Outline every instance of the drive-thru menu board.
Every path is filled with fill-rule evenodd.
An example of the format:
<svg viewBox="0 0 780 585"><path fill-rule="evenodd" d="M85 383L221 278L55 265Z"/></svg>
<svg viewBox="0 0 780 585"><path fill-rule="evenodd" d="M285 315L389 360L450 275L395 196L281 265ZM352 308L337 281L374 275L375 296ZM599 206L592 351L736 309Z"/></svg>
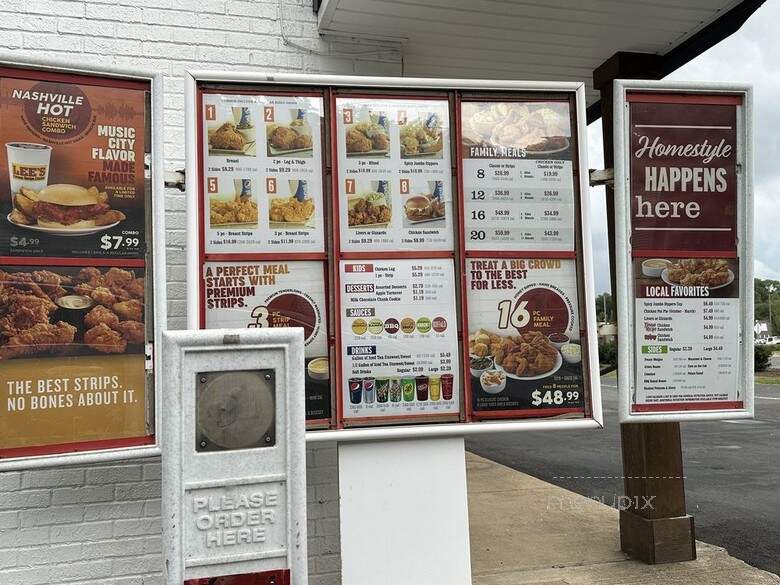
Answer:
<svg viewBox="0 0 780 585"><path fill-rule="evenodd" d="M203 204L207 217L205 224L205 253L268 253L276 251L324 252L324 221L322 187L321 139L322 97L219 94L204 94L203 99L203 126L205 189Z"/></svg>
<svg viewBox="0 0 780 585"><path fill-rule="evenodd" d="M519 257L505 258L470 258L466 261L469 326L469 361L474 411L534 411L546 415L583 412L585 394L575 261L570 259Z"/></svg>
<svg viewBox="0 0 780 585"><path fill-rule="evenodd" d="M0 69L0 141L2 145L0 168L0 290L0 457L87 450L149 443L152 428L147 420L151 379L146 367L145 346L152 337L152 312L146 291L153 272L145 257L151 243L147 233L151 203L144 176L144 158L150 154L150 81L88 76L20 69Z"/></svg>
<svg viewBox="0 0 780 585"><path fill-rule="evenodd" d="M462 107L462 161L466 250L574 250L575 212L573 157L571 118L568 101L516 101L512 102L463 102Z"/></svg>
<svg viewBox="0 0 780 585"><path fill-rule="evenodd" d="M422 248L431 251L453 249L453 201L451 177L449 111L448 100L366 99L341 97L336 99L336 115L338 146L338 174L340 249L345 252L416 250Z"/></svg>
<svg viewBox="0 0 780 585"><path fill-rule="evenodd" d="M303 92L293 95L217 92L201 94L202 183L201 188L202 258L202 312L200 326L207 328L234 327L303 327L305 336L307 421L326 424L331 418L330 369L328 351L325 233L325 209L323 193L322 131L323 99L320 95Z"/></svg>
<svg viewBox="0 0 780 585"><path fill-rule="evenodd" d="M340 266L341 298L341 354L343 362L343 378L347 380L348 400L344 404L344 418L362 418L399 415L439 415L449 413L457 417L460 412L457 327L454 283L454 268L452 259L421 260L415 259L342 261Z"/></svg>
<svg viewBox="0 0 780 585"><path fill-rule="evenodd" d="M581 305L578 264L583 260L575 233L579 202L575 179L576 151L570 102L565 98L541 101L521 99L510 101L476 100L462 102L460 118L464 223L466 316L468 329L466 364L474 418L517 416L581 416L585 412L587 371L582 363L587 354L587 341Z"/></svg>
<svg viewBox="0 0 780 585"><path fill-rule="evenodd" d="M483 93L448 89L363 90L360 86L330 86L320 88L202 84L198 95L201 231L200 327L303 327L306 340L307 420L314 426L356 427L421 422L469 422L473 420L551 417L588 418L593 379L584 294L586 288L578 174L580 159L574 91Z"/></svg>
<svg viewBox="0 0 780 585"><path fill-rule="evenodd" d="M682 94L630 91L625 94L628 106L627 177L624 205L628 213L631 253L624 296L633 311L633 354L634 389L630 397L630 414L684 411L739 410L745 409L745 389L741 383L744 364L742 309L744 285L740 273L750 261L740 240L747 214L743 192L744 144L744 93Z"/></svg>

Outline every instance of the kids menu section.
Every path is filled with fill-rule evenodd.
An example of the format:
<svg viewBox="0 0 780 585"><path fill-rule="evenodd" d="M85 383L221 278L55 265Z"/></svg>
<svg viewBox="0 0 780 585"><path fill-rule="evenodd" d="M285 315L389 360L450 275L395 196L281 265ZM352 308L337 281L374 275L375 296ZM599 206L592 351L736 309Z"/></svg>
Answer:
<svg viewBox="0 0 780 585"><path fill-rule="evenodd" d="M577 209L574 179L576 156L569 97L552 100L498 101L463 101L457 125L450 97L334 95L329 108L320 96L222 94L203 92L201 105L203 228L202 327L303 327L305 333L307 421L344 426L416 420L465 420L467 411L477 418L583 416L586 397L575 241ZM468 332L455 293L465 278ZM325 157L322 137L331 135L336 152ZM325 195L323 175L332 183L332 204ZM462 275L459 256L471 253ZM334 311L334 331L329 331L328 311ZM323 161L332 160L333 169L323 173ZM457 214L463 213L464 228L461 233ZM565 258L546 259L546 251ZM463 177L460 191L453 177Z"/></svg>

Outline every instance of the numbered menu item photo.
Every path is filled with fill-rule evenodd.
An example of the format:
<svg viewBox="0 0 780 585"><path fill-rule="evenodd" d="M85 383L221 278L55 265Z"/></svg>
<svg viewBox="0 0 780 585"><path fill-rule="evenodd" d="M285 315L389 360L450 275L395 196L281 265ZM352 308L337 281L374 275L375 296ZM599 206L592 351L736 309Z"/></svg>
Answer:
<svg viewBox="0 0 780 585"><path fill-rule="evenodd" d="M460 410L457 324L454 291L454 266L452 260L397 260L342 261L340 265L340 286L341 398L344 423L390 419L403 420L410 417L447 418L457 420Z"/></svg>
<svg viewBox="0 0 780 585"><path fill-rule="evenodd" d="M461 148L466 250L494 250L521 251L542 250L573 251L576 210L573 172L577 154L572 135L572 118L569 101L534 101L530 99L521 101L464 101L461 105Z"/></svg>
<svg viewBox="0 0 780 585"><path fill-rule="evenodd" d="M72 82L46 80L44 75L8 70L0 73L0 97L4 106L0 116L0 139L4 145L0 153L5 159L0 165L0 202L3 206L0 233L0 256L63 257L143 258L146 250L145 219L147 196L144 180L144 158L151 150L145 139L151 120L147 110L148 82L118 82L113 86L75 75Z"/></svg>
<svg viewBox="0 0 780 585"><path fill-rule="evenodd" d="M583 344L588 342L581 335L576 269L574 260L538 258L475 258L466 260L468 327L468 369L474 418L495 418L508 415L534 417L557 416L583 416L585 401L585 373L583 369Z"/></svg>
<svg viewBox="0 0 780 585"><path fill-rule="evenodd" d="M375 251L388 252L418 250L422 244L427 251L453 251L453 205L449 105L447 99L370 99L338 97L336 101L336 126L338 150L338 169L337 178L340 248L342 252L360 252Z"/></svg>
<svg viewBox="0 0 780 585"><path fill-rule="evenodd" d="M203 269L205 309L204 310L205 328L235 328L302 327L304 331L306 411L307 421L329 421L331 416L330 367L329 363L326 316L325 264L321 261L279 261L260 262L206 262Z"/></svg>
<svg viewBox="0 0 780 585"><path fill-rule="evenodd" d="M325 247L322 184L322 128L323 104L321 96L275 96L204 93L202 98L203 132L207 146L203 153L204 215L205 253L245 254L299 252L324 253Z"/></svg>

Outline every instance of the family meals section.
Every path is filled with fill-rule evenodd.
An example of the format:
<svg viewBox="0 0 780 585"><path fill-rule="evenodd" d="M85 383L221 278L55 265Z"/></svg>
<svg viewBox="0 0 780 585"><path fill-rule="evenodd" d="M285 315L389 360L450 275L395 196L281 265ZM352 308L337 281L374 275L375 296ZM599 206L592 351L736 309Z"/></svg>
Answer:
<svg viewBox="0 0 780 585"><path fill-rule="evenodd" d="M478 93L449 88L404 89L256 84L200 84L197 93L199 188L199 327L303 327L305 339L307 418L309 429L542 417L586 418L590 411L590 380L587 310L579 180L580 152L576 91Z"/></svg>

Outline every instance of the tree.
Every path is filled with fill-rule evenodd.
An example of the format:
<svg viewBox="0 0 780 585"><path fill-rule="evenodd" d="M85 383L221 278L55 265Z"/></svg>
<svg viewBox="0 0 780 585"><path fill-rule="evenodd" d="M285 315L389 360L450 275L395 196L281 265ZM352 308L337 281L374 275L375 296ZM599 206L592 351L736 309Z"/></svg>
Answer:
<svg viewBox="0 0 780 585"><path fill-rule="evenodd" d="M596 296L596 314L598 322L614 322L616 313L613 300L610 294L605 292Z"/></svg>

